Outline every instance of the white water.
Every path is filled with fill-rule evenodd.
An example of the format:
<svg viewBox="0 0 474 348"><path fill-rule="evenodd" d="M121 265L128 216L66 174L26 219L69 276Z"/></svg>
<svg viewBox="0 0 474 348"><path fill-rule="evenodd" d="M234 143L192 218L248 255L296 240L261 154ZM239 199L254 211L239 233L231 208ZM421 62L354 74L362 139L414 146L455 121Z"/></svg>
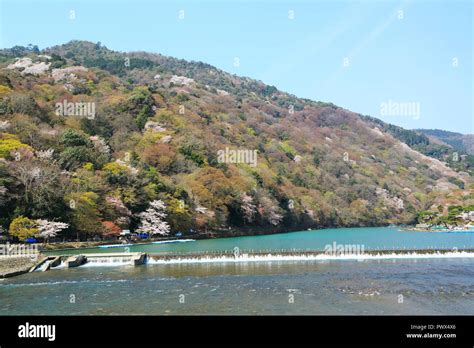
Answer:
<svg viewBox="0 0 474 348"><path fill-rule="evenodd" d="M133 265L133 263L131 257L126 256L128 257L109 257L91 258L84 264L78 267L97 267L112 266L116 266ZM66 268L66 266L65 262L61 262L58 266L50 268L53 269L57 269Z"/></svg>
<svg viewBox="0 0 474 348"><path fill-rule="evenodd" d="M104 257L92 258L88 259L86 263L79 267L92 267L97 266L101 267L106 266L114 266L133 265L132 256L114 256L112 257Z"/></svg>
<svg viewBox="0 0 474 348"><path fill-rule="evenodd" d="M460 258L474 258L474 252L448 252L442 253L438 252L432 253L418 253L414 252L400 253L368 254L358 254L336 255L321 254L315 255L280 255L276 254L258 255L249 255L244 253L236 257L230 256L205 256L197 258L188 257L176 258L165 260L148 257L146 264L154 265L155 264L191 264L214 263L263 262L312 261L339 261L348 260L357 261L411 259L437 259ZM132 259L128 257L115 257L109 257L91 258L84 264L79 267L106 267L116 266L133 265ZM52 269L65 268L64 262ZM44 262L37 270L44 269L48 262Z"/></svg>
<svg viewBox="0 0 474 348"><path fill-rule="evenodd" d="M39 272L44 271L53 260L45 260L41 265L34 270L35 272Z"/></svg>
<svg viewBox="0 0 474 348"><path fill-rule="evenodd" d="M320 261L343 260L353 260L357 261L374 260L405 259L423 259L446 258L474 258L474 253L470 252L454 252L438 253L402 253L380 254L360 254L338 255L329 255L325 254L313 255L274 255L270 254L264 255L253 255L243 254L236 257L222 256L220 257L212 256L197 258L180 258L165 260L149 258L146 264L166 264L189 263L231 263L246 262L301 261Z"/></svg>

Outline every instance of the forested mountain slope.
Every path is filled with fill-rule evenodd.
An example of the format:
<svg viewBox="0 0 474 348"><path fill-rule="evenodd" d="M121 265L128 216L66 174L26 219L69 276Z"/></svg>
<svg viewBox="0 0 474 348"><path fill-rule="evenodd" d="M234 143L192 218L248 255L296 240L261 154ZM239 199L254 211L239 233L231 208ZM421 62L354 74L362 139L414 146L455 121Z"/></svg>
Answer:
<svg viewBox="0 0 474 348"><path fill-rule="evenodd" d="M458 152L465 153L470 155L474 155L474 134L464 134L436 129L418 129L416 131L439 140L440 141L451 146ZM469 130L469 125L467 125L467 130ZM471 128L471 132L474 131Z"/></svg>
<svg viewBox="0 0 474 348"><path fill-rule="evenodd" d="M147 209L150 201L163 200L172 231L214 231L218 234L230 229L244 231L278 231L331 226L357 226L413 222L418 211L430 209L444 210L448 205L465 205L474 203L472 178L466 173L450 168L438 160L420 153L397 132L391 132L383 122L348 111L331 104L301 99L258 81L229 74L204 63L190 62L148 53L118 53L91 42L73 41L67 44L40 51L35 47L0 50L0 178L0 223L5 231L17 216L60 221L70 224L63 236L113 235L122 229L135 229L138 222L137 214Z"/></svg>

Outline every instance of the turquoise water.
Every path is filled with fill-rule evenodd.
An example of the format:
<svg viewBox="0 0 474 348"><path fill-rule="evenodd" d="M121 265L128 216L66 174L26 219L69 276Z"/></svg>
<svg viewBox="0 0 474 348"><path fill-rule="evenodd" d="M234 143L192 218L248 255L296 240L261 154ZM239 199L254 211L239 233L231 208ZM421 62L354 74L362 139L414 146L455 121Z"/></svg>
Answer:
<svg viewBox="0 0 474 348"><path fill-rule="evenodd" d="M395 249L406 248L410 249L443 248L449 249L456 248L474 248L474 232L457 232L453 233L402 231L397 227L377 227L373 228L349 228L314 230L270 235L211 239L185 243L133 245L128 248L112 248L108 249L98 248L81 249L81 253L121 252L125 251L136 252L180 252L231 251L236 247L245 251L293 249L306 250L323 250L326 244L359 244L364 246L365 250L376 249ZM78 254L77 250L69 251L55 251L51 253L67 254L71 253Z"/></svg>
<svg viewBox="0 0 474 348"><path fill-rule="evenodd" d="M233 263L218 262L175 264L148 264L135 267L129 265L103 266L85 266L30 273L0 281L0 315L181 315L229 315L233 314L300 315L373 315L430 315L461 314L474 315L474 258L464 256L426 259L389 259L286 261L237 262ZM363 244L366 249L395 248L474 248L474 233L438 233L402 232L395 228L350 228L310 231L274 235L205 240L188 243L132 246L129 251L168 252L191 252L215 250L232 250L235 246L244 250L313 249L323 249L326 244ZM86 252L115 252L124 250L95 248Z"/></svg>

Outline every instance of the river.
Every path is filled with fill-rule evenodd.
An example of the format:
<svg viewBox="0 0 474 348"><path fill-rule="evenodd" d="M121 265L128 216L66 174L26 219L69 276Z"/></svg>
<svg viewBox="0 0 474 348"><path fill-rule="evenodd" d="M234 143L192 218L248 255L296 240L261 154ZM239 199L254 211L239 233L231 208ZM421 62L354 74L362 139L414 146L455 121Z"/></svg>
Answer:
<svg viewBox="0 0 474 348"><path fill-rule="evenodd" d="M145 314L178 315L283 314L324 315L417 314L421 315L474 314L474 257L455 257L421 258L413 255L404 259L319 260L307 261L221 262L171 264L148 264L140 266L83 266L71 269L61 268L45 272L35 272L0 281L0 315L61 315L141 315ZM409 248L474 248L474 233L439 233L403 232L395 228L375 228L333 229L273 235L206 240L184 243L131 246L130 251L165 252L191 252L217 250L231 250L236 247L242 250L322 249L328 244L362 244L367 249L394 248L398 249ZM93 248L86 251L93 252L121 251L116 249Z"/></svg>

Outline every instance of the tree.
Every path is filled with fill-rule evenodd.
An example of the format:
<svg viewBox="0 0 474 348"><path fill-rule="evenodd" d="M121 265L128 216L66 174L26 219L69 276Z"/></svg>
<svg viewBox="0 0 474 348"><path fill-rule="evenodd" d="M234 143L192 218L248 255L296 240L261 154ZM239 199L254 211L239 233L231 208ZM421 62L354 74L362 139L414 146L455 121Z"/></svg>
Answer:
<svg viewBox="0 0 474 348"><path fill-rule="evenodd" d="M60 139L60 143L68 147L77 146L89 146L92 144L91 143L87 137L87 136L83 135L81 132L71 128L69 128L65 130Z"/></svg>
<svg viewBox="0 0 474 348"><path fill-rule="evenodd" d="M102 224L104 228L104 236L107 237L115 237L120 235L121 231L120 227L115 224L114 222L110 221L103 221Z"/></svg>
<svg viewBox="0 0 474 348"><path fill-rule="evenodd" d="M77 233L77 238L79 241L79 233L82 232L85 236L101 234L103 230L103 227L101 223L101 216L97 206L97 202L100 196L93 192L75 192L68 195L66 199L71 210L71 221Z"/></svg>
<svg viewBox="0 0 474 348"><path fill-rule="evenodd" d="M155 103L152 95L149 90L145 87L136 87L131 93L127 101L126 109L132 114L136 117L136 122L139 128L142 130L149 117L153 116L154 112L153 107Z"/></svg>
<svg viewBox="0 0 474 348"><path fill-rule="evenodd" d="M58 233L65 229L69 227L69 224L61 222L47 221L49 220L41 219L36 220L36 221L38 228L39 233L38 236L47 240L48 242L50 238L52 238L56 237Z"/></svg>
<svg viewBox="0 0 474 348"><path fill-rule="evenodd" d="M23 143L19 140L17 136L10 134L4 133L0 133L0 157L10 159L15 158L16 150L23 149L31 151L31 147Z"/></svg>
<svg viewBox="0 0 474 348"><path fill-rule="evenodd" d="M106 208L104 213L106 220L114 221L114 224L118 224L119 226L128 227L132 213L125 205L120 197L106 196ZM103 222L102 224L107 227Z"/></svg>
<svg viewBox="0 0 474 348"><path fill-rule="evenodd" d="M142 153L141 157L145 163L152 166L157 168L161 172L167 172L174 160L176 154L172 147L166 144L155 144L146 147Z"/></svg>
<svg viewBox="0 0 474 348"><path fill-rule="evenodd" d="M15 179L15 189L19 201L16 205L19 213L33 217L38 218L48 215L58 215L63 207L61 203L62 197L64 193L64 187L67 186L67 178L62 176L60 169L53 161L40 160L33 158L33 154L20 150L18 156L18 161L9 162L8 167L8 171L11 177Z"/></svg>
<svg viewBox="0 0 474 348"><path fill-rule="evenodd" d="M259 214L269 223L272 225L276 226L283 220L283 216L284 215L280 214L281 210L276 203L269 198L267 197L263 197L260 199L260 203L258 209Z"/></svg>
<svg viewBox="0 0 474 348"><path fill-rule="evenodd" d="M168 223L164 220L167 215L165 211L166 207L163 201L159 200L155 200L149 203L150 207L145 211L139 214L141 219L141 223L137 231L141 233L148 233L152 235L158 234L161 235L165 235L169 234L170 230Z"/></svg>
<svg viewBox="0 0 474 348"><path fill-rule="evenodd" d="M257 208L255 204L254 205L252 196L248 195L244 193L244 194L241 195L241 205L240 207L242 212L242 216L245 221L249 223L253 222L254 219L257 212Z"/></svg>
<svg viewBox="0 0 474 348"><path fill-rule="evenodd" d="M61 152L59 160L60 165L64 168L71 171L76 169L85 163L92 162L96 158L92 150L84 146L77 146L75 147L68 147Z"/></svg>
<svg viewBox="0 0 474 348"><path fill-rule="evenodd" d="M447 229L450 222L448 217L446 216L442 216L437 218L436 223L438 225L444 225Z"/></svg>
<svg viewBox="0 0 474 348"><path fill-rule="evenodd" d="M186 204L184 199L177 199L169 195L166 196L167 214L168 212L167 220L169 224L171 229L175 231L186 231L194 227L193 224L193 216L189 208L191 208Z"/></svg>
<svg viewBox="0 0 474 348"><path fill-rule="evenodd" d="M18 238L21 241L26 241L28 238L36 236L38 233L37 223L33 220L23 216L19 216L12 221L9 227L9 234L14 237Z"/></svg>
<svg viewBox="0 0 474 348"><path fill-rule="evenodd" d="M428 223L432 224L433 223L433 219L437 217L437 213L436 212L426 211L422 211L417 214L417 219L419 223Z"/></svg>

